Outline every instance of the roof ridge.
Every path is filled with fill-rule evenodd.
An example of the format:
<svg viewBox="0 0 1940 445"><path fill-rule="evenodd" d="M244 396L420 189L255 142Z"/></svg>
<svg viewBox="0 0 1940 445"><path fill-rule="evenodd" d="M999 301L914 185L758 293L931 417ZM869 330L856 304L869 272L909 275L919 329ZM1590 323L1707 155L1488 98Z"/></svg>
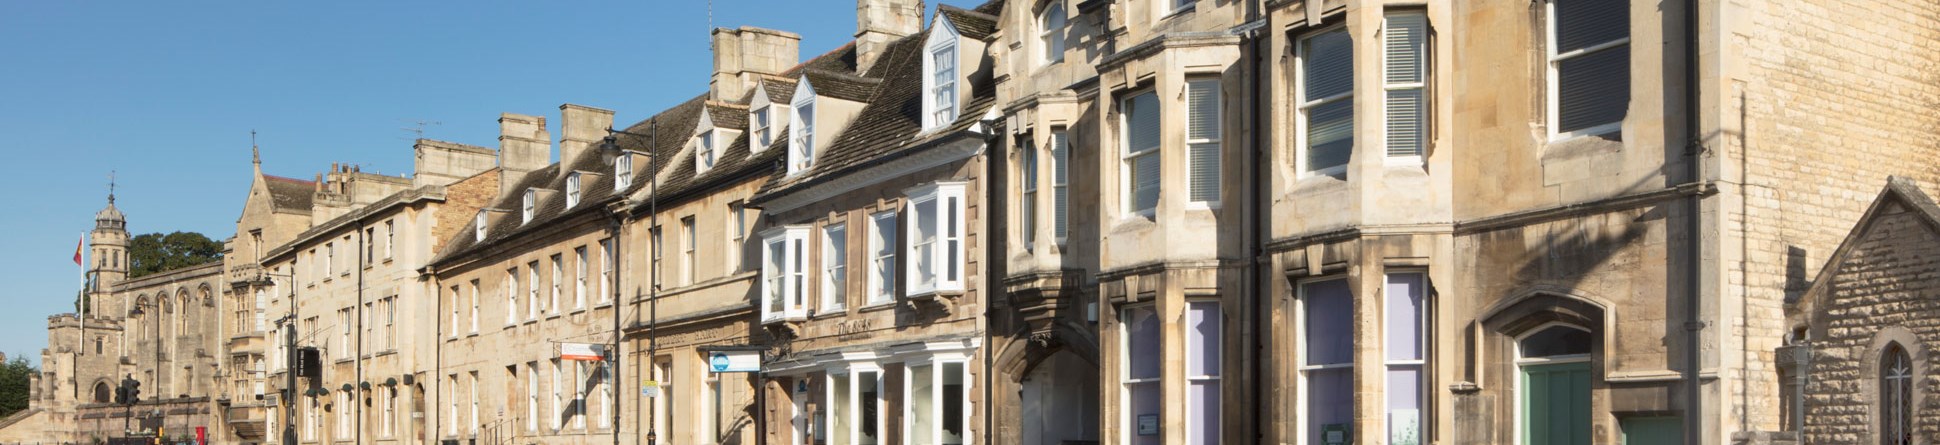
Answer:
<svg viewBox="0 0 1940 445"><path fill-rule="evenodd" d="M989 19L994 21L999 19L999 17L995 15L978 11L971 9L966 9L951 5L938 3L939 12L944 11L960 12L981 18Z"/></svg>

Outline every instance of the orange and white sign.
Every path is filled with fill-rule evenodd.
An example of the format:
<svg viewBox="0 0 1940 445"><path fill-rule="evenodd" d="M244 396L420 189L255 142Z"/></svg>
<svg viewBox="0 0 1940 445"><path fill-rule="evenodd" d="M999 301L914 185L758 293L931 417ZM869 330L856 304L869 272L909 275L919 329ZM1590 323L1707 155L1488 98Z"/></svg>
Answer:
<svg viewBox="0 0 1940 445"><path fill-rule="evenodd" d="M559 343L559 358L562 360L579 361L600 361L604 360L605 344L581 343Z"/></svg>

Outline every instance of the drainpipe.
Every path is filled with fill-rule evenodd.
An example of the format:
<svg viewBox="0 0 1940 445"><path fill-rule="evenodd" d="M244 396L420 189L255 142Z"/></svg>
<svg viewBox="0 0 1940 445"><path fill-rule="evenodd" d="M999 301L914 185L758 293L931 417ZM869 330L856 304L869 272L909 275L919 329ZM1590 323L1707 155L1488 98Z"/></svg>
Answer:
<svg viewBox="0 0 1940 445"><path fill-rule="evenodd" d="M1266 309L1262 306L1268 300L1270 268L1264 248L1267 231L1265 215L1271 204L1268 191L1270 185L1265 179L1271 172L1271 162L1264 157L1269 148L1261 131L1272 128L1266 121L1261 79L1264 75L1263 37L1266 33L1264 26L1248 32L1249 48L1248 68L1250 87L1247 94L1254 131L1249 140L1250 144L1247 156L1254 170L1247 179L1250 183L1245 191L1252 194L1254 204L1248 219L1247 253L1252 276L1246 282L1250 289L1244 293L1248 299L1246 306L1252 315L1247 328L1253 341L1251 353L1243 355L1252 361L1249 383L1255 388L1268 388L1269 367L1264 360L1268 340L1259 330L1265 323ZM1248 391L1251 406L1253 443L1267 443L1264 432L1271 419L1266 411L1264 391ZM1251 21L1263 20L1256 5L1249 13Z"/></svg>
<svg viewBox="0 0 1940 445"><path fill-rule="evenodd" d="M1702 334L1706 324L1701 318L1702 270L1701 245L1703 225L1701 219L1703 193L1693 193L1689 197L1688 233L1686 247L1686 259L1691 262L1686 299L1687 320L1684 324L1685 336L1685 354L1684 391L1686 398L1686 413L1684 417L1685 441L1687 445L1703 444L1703 417L1700 374ZM1698 186L1705 176L1701 162L1704 151L1700 111L1699 66L1698 14L1700 9L1698 0L1685 0L1684 33L1685 42L1684 99L1686 152L1689 183Z"/></svg>

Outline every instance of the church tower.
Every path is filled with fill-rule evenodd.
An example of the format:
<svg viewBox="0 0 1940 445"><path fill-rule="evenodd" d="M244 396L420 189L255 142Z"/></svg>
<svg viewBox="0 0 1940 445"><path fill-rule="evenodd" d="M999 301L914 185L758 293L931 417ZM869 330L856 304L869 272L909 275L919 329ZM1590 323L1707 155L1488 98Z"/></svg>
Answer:
<svg viewBox="0 0 1940 445"><path fill-rule="evenodd" d="M129 267L128 248L130 238L126 229L125 215L114 206L113 185L111 181L107 207L97 212L95 219L96 226L90 233L89 250L91 262L88 270L93 282L88 290L89 300L88 316L120 319L126 315L126 309L111 299L111 288L126 278Z"/></svg>

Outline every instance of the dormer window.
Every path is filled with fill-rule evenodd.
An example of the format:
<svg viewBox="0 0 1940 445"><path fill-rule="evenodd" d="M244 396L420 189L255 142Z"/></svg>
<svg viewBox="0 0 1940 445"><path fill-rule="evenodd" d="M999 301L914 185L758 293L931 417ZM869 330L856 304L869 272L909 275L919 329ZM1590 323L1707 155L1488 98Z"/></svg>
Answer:
<svg viewBox="0 0 1940 445"><path fill-rule="evenodd" d="M475 216L474 227L474 233L476 240L481 242L484 241L487 235L487 214L485 210L479 210Z"/></svg>
<svg viewBox="0 0 1940 445"><path fill-rule="evenodd" d="M521 211L522 223L529 223L534 217L536 206L536 190L528 189L525 193L522 200L522 209Z"/></svg>
<svg viewBox="0 0 1940 445"><path fill-rule="evenodd" d="M757 153L772 144L772 138L770 118L773 111L773 106L763 106L750 113L752 151Z"/></svg>
<svg viewBox="0 0 1940 445"><path fill-rule="evenodd" d="M628 154L621 154L614 162L615 175L614 180L614 187L616 191L624 190L630 187L633 173L632 156Z"/></svg>
<svg viewBox="0 0 1940 445"><path fill-rule="evenodd" d="M715 165L717 154L715 151L715 131L709 130L702 133L696 137L695 147L696 169L696 174L706 173Z"/></svg>
<svg viewBox="0 0 1940 445"><path fill-rule="evenodd" d="M954 121L957 115L957 74L957 48L953 40L948 44L930 49L927 66L931 67L928 92L930 108L926 114L929 120L924 127L932 128L944 125Z"/></svg>
<svg viewBox="0 0 1940 445"><path fill-rule="evenodd" d="M1039 33L1040 46L1042 53L1041 62L1046 65L1062 61L1065 49L1064 30L1066 23L1066 12L1061 3L1053 2L1045 8L1039 22L1040 26Z"/></svg>
<svg viewBox="0 0 1940 445"><path fill-rule="evenodd" d="M812 99L813 93L805 81L802 85L808 94L798 91L797 96L799 101L794 106L792 113L793 119L796 123L791 134L791 147L788 156L788 174L792 175L808 169L813 164L815 153L815 105Z"/></svg>
<svg viewBox="0 0 1940 445"><path fill-rule="evenodd" d="M569 208L575 207L580 201L581 195L581 175L576 172L570 175L567 179L566 188L566 207Z"/></svg>

